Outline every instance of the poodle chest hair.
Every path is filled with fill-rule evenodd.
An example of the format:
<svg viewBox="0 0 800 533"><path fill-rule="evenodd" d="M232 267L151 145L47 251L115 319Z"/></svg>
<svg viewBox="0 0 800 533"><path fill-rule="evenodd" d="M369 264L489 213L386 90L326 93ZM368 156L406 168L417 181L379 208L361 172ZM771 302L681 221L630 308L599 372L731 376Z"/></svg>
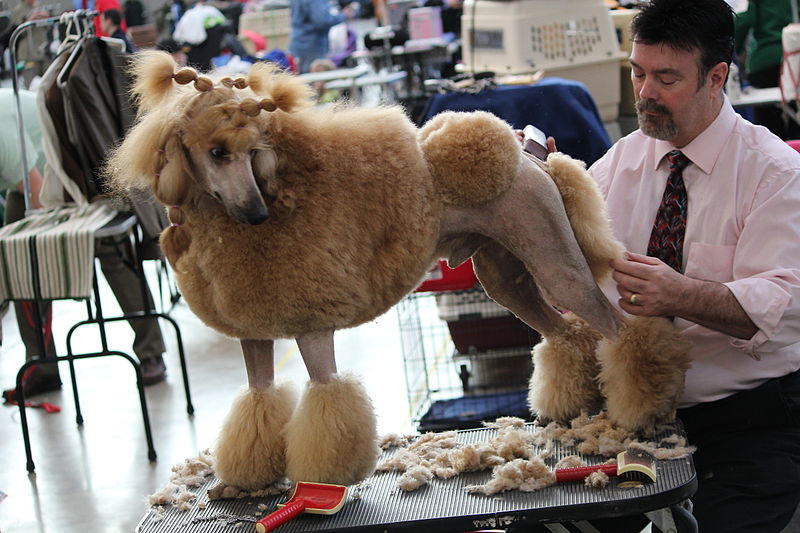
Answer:
<svg viewBox="0 0 800 533"><path fill-rule="evenodd" d="M190 306L210 327L237 338L269 338L294 337L308 331L353 327L380 315L416 286L434 257L441 202L437 201L427 169L416 141L416 131L403 116L381 109L370 116L361 109L353 121L305 112L285 117L280 134L273 137L279 160L275 174L265 185L269 219L255 226L234 221L219 204L183 205L184 224L169 231L186 231L192 236L188 249L173 261L180 287Z"/></svg>

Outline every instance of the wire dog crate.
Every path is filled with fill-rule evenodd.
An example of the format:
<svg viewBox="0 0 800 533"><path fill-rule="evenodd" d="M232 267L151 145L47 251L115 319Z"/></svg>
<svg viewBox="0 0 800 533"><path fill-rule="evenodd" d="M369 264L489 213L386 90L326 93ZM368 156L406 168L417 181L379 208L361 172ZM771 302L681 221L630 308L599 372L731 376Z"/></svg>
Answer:
<svg viewBox="0 0 800 533"><path fill-rule="evenodd" d="M396 306L400 329L408 398L413 420L420 431L436 431L474 427L484 420L493 420L501 416L530 417L527 405L528 382L532 369L530 349L539 339L539 335L505 309L491 300L477 283L474 274L455 284L450 283L455 275L464 277L460 269L471 269L471 263L452 271L446 267L441 268L444 278L438 283L426 282L415 292L406 297Z"/></svg>

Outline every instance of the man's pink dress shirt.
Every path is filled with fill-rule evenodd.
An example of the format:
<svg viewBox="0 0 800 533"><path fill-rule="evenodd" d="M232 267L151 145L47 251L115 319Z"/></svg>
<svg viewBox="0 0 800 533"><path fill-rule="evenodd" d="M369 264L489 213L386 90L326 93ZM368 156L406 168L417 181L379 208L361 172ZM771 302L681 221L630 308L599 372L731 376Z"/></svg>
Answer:
<svg viewBox="0 0 800 533"><path fill-rule="evenodd" d="M692 161L683 173L689 201L683 261L685 275L690 277L723 283L730 289L759 330L750 340L737 339L678 318L674 322L692 343L692 365L688 372L681 407L720 399L741 390L753 388L770 378L782 376L800 368L800 155L766 129L752 124L736 114L726 99L719 115L711 125L681 151ZM676 148L668 142L656 140L636 131L619 141L589 169L605 196L614 233L629 251L645 254L654 219L662 197L668 174L667 152ZM615 304L619 297L613 280L602 288Z"/></svg>

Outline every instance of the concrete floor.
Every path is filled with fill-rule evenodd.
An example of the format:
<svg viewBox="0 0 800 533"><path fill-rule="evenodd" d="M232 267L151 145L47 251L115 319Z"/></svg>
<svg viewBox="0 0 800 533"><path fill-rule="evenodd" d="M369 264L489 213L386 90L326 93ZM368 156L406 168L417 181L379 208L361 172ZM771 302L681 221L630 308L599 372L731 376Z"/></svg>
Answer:
<svg viewBox="0 0 800 533"><path fill-rule="evenodd" d="M202 324L182 302L171 313L182 329L195 414L187 414L174 333L169 323L161 324L168 344L168 381L145 388L158 460L149 462L133 368L120 357L103 357L75 362L84 424L77 427L67 364L60 363L63 390L35 397L35 401L47 401L63 407L60 413L50 415L41 409L27 409L35 472L29 475L25 467L25 456L18 407L0 405L0 533L132 533L147 509L145 498L167 483L171 466L213 445L219 427L235 394L245 383L245 373L237 342L219 335ZM338 369L361 375L373 399L379 418L379 433L411 431L396 314L391 311L370 324L337 333ZM0 351L0 387L11 388L24 355L12 309L2 318L3 342ZM303 385L308 378L294 342L282 341L276 345L277 378ZM54 330L60 355L66 353L63 341L70 324L85 317L85 303L58 300L54 307ZM130 353L132 334L125 322L111 328L110 344ZM75 352L96 350L98 340L88 325L77 337ZM115 311L109 306L107 317Z"/></svg>

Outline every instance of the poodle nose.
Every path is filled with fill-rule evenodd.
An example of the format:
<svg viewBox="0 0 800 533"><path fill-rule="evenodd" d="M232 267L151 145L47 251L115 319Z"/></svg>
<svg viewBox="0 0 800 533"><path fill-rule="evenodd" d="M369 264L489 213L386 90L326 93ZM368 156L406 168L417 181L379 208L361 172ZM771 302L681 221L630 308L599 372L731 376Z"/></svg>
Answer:
<svg viewBox="0 0 800 533"><path fill-rule="evenodd" d="M262 223L269 218L269 212L267 207L262 201L254 205L243 207L234 207L228 210L229 215L240 223L251 225L257 225Z"/></svg>
<svg viewBox="0 0 800 533"><path fill-rule="evenodd" d="M253 225L257 225L262 223L268 219L269 215L268 209L264 205L264 207L256 212L250 213L246 216L247 223Z"/></svg>

